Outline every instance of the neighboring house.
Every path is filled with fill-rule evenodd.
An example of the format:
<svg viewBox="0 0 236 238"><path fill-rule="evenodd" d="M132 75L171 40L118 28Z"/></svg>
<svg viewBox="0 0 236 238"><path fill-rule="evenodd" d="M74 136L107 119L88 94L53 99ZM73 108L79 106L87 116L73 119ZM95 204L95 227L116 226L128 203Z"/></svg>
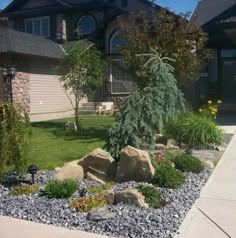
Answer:
<svg viewBox="0 0 236 238"><path fill-rule="evenodd" d="M30 114L32 120L42 120L45 118L52 118L63 115L70 115L73 111L70 101L67 97L58 79L54 74L53 66L55 66L64 53L60 45L44 38L21 32L10 29L7 25L0 22L0 67L8 68L13 66L17 68L17 73L13 81L13 100L22 103L26 108ZM3 76L0 73L0 101L4 96L3 86L5 85Z"/></svg>
<svg viewBox="0 0 236 238"><path fill-rule="evenodd" d="M201 76L207 78L207 86L206 84L207 93L203 89L201 97L204 97L208 94L211 98L221 98L223 101L222 109L230 109L228 110L236 109L236 46L236 0L203 0L199 2L192 19L202 26L204 31L208 32L209 38L208 47L214 50L214 59L209 62L207 71Z"/></svg>
<svg viewBox="0 0 236 238"><path fill-rule="evenodd" d="M59 43L72 42L85 38L95 43L97 47L103 51L107 55L110 60L110 64L108 68L103 87L98 89L95 98L88 98L92 101L98 102L111 100L115 96L124 96L134 91L136 87L134 82L130 79L125 65L122 61L118 51L118 45L122 44L122 40L119 36L117 29L118 27L116 18L121 15L127 14L132 11L145 11L150 13L155 9L160 9L160 7L152 3L148 0L36 0L15 0L2 12L2 16L8 17L9 26L16 30L47 38Z"/></svg>

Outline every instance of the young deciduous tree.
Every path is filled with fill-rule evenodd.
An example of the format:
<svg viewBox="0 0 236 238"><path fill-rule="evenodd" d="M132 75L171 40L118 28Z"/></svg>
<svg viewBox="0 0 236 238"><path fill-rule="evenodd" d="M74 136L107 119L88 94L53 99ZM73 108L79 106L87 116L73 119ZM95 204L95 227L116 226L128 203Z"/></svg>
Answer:
<svg viewBox="0 0 236 238"><path fill-rule="evenodd" d="M61 61L56 69L60 76L60 81L62 82L63 86L67 93L73 94L75 99L74 104L71 99L71 103L75 111L75 122L78 129L79 127L79 102L87 95L95 92L98 86L100 86L103 82L105 62L100 52L92 45L85 44L84 42L79 42L74 45L67 48L65 52L65 55Z"/></svg>
<svg viewBox="0 0 236 238"><path fill-rule="evenodd" d="M183 95L176 85L176 81L173 74L175 69L167 62L175 62L171 59L166 57L161 58L157 52L152 49L151 54L142 55L147 61L147 57L151 58L149 59L144 66L149 72L151 76L148 86L132 94L126 98L118 113L117 114L115 123L108 131L106 140L105 149L113 155L117 159L119 158L120 150L129 145L133 146L137 148L142 148L143 143L148 143L152 147L155 143L154 135L163 129L164 123L173 117L184 111L184 100Z"/></svg>
<svg viewBox="0 0 236 238"><path fill-rule="evenodd" d="M149 71L145 68L143 66L145 62L145 57L134 57L138 54L144 54L150 52L151 47L158 51L163 56L169 57L175 60L172 65L174 66L175 70L174 75L179 85L182 85L185 81L197 79L200 67L204 60L210 57L210 52L204 48L207 41L207 34L203 32L199 26L194 23L187 20L189 14L181 15L176 15L164 9L157 12L153 11L153 15L148 15L144 12L137 13L133 13L127 16L122 16L118 18L118 23L121 37L126 39L127 44L121 47L121 53L124 57L128 65L129 70L134 81L136 81L138 88L142 89L148 85L151 79Z"/></svg>

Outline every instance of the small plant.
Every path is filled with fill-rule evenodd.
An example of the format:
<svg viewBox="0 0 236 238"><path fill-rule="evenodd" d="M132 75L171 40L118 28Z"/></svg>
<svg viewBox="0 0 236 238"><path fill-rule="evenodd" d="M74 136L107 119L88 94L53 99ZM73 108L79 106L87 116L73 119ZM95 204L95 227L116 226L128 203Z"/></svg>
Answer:
<svg viewBox="0 0 236 238"><path fill-rule="evenodd" d="M176 141L179 145L184 144L189 148L204 148L211 144L222 144L224 137L223 131L219 128L214 120L209 120L209 117L193 114L189 114L180 117L167 123L165 127L165 133Z"/></svg>
<svg viewBox="0 0 236 238"><path fill-rule="evenodd" d="M191 172L196 173L196 174L201 172L204 168L204 166L202 162L198 159L190 154L186 154L184 153L180 155L179 155L172 159L172 161L175 165L175 168L183 172Z"/></svg>
<svg viewBox="0 0 236 238"><path fill-rule="evenodd" d="M50 198L68 198L72 196L76 191L78 187L78 184L76 180L71 180L67 179L69 180L58 181L60 180L52 180L47 184L45 188L45 192L49 199Z"/></svg>
<svg viewBox="0 0 236 238"><path fill-rule="evenodd" d="M114 182L111 182L107 183L98 187L93 187L89 188L88 192L89 191L91 193L100 193L106 190L108 190L112 188L115 184Z"/></svg>
<svg viewBox="0 0 236 238"><path fill-rule="evenodd" d="M169 165L161 164L156 170L152 183L155 185L160 187L173 188L173 189L178 187L183 184L185 178L182 172L179 171Z"/></svg>
<svg viewBox="0 0 236 238"><path fill-rule="evenodd" d="M92 210L94 208L102 207L108 205L109 205L107 201L101 196L103 195L98 194L98 195L86 197L82 197L78 199L74 199L71 203L71 206L77 210L77 211L84 212L88 212Z"/></svg>
<svg viewBox="0 0 236 238"><path fill-rule="evenodd" d="M155 208L157 209L165 206L166 204L166 202L162 197L159 191L158 192L155 188L142 185L139 185L137 188L142 194L145 198L145 202L149 204L149 207Z"/></svg>
<svg viewBox="0 0 236 238"><path fill-rule="evenodd" d="M213 100L208 100L207 105L204 105L198 110L201 115L204 115L211 118L216 119L218 112L218 108L219 104L223 103L222 102L221 100L217 100L216 102L211 101Z"/></svg>
<svg viewBox="0 0 236 238"><path fill-rule="evenodd" d="M33 185L23 185L15 186L12 191L11 194L14 196L25 195L29 195L35 193L39 191L39 186L35 184L31 184Z"/></svg>

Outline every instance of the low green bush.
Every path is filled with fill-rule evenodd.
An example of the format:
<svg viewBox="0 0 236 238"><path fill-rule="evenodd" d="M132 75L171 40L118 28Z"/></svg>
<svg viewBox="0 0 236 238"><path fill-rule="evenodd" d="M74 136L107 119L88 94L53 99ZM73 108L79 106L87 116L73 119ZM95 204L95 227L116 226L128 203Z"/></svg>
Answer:
<svg viewBox="0 0 236 238"><path fill-rule="evenodd" d="M78 182L75 180L71 180L67 179L69 180L58 181L60 180L52 180L47 184L45 188L45 192L49 199L50 198L68 198L72 196L76 191L78 188Z"/></svg>
<svg viewBox="0 0 236 238"><path fill-rule="evenodd" d="M154 179L153 177L152 184L153 184L160 187L173 188L173 189L178 187L183 184L185 177L182 172L179 171L172 167L171 165L162 164L160 165L159 165L155 172Z"/></svg>
<svg viewBox="0 0 236 238"><path fill-rule="evenodd" d="M137 188L142 194L145 198L145 202L149 204L149 207L155 208L157 209L165 206L166 205L166 201L162 198L161 193L155 189L155 188L142 185L139 185Z"/></svg>
<svg viewBox="0 0 236 238"><path fill-rule="evenodd" d="M11 194L14 196L25 195L29 195L39 191L39 186L35 184L31 184L33 185L23 185L15 186L12 191Z"/></svg>
<svg viewBox="0 0 236 238"><path fill-rule="evenodd" d="M84 212L88 212L92 210L94 208L102 207L110 204L105 200L101 194L98 194L98 195L86 197L82 197L78 199L74 199L71 203L71 206L77 210L77 211Z"/></svg>
<svg viewBox="0 0 236 238"><path fill-rule="evenodd" d="M88 192L93 193L100 193L106 190L108 190L112 188L115 184L114 182L111 182L107 183L103 185L97 187L93 187L89 188Z"/></svg>
<svg viewBox="0 0 236 238"><path fill-rule="evenodd" d="M179 144L184 143L189 148L204 148L213 143L218 144L222 144L224 137L223 131L219 128L214 120L212 120L205 116L193 114L188 114L177 118L177 119L169 121L165 126L165 131L166 135L172 138Z"/></svg>
<svg viewBox="0 0 236 238"><path fill-rule="evenodd" d="M202 162L198 159L190 154L187 154L183 153L173 158L172 161L175 165L175 168L183 172L191 172L196 173L196 174L201 172L204 168L204 166Z"/></svg>

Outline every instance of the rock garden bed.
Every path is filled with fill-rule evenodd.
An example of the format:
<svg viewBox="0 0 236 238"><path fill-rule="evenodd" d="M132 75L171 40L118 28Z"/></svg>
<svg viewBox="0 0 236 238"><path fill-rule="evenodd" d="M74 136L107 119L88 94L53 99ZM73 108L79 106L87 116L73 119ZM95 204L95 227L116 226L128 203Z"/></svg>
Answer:
<svg viewBox="0 0 236 238"><path fill-rule="evenodd" d="M38 186L30 187L30 191L29 195L24 191L22 195L22 186L17 190L15 187L16 183L25 184L29 184L31 180L31 176L27 175L23 178L11 176L6 178L0 185L0 215L9 216L36 222L48 224L86 231L116 237L173 237L181 223L195 201L199 196L202 188L208 179L212 172L212 168L205 165L203 170L199 173L187 172L183 173L184 183L176 188L171 188L161 187L151 181L151 177L153 172L145 151L137 150L131 147L127 149L117 169L110 157L106 153L99 149L81 160L78 165L78 161L67 164L57 172L53 171L39 171L35 177L35 181ZM57 181L63 181L70 176L76 178L77 185L75 193L70 197L62 199L50 197L45 192L48 185L52 179L57 178ZM94 210L87 209L88 204L81 203L81 196L85 201L88 197L101 196L104 204L100 204ZM102 160L103 166L99 160L94 160L94 153ZM131 161L130 165L124 162L125 158ZM229 143L231 136L227 136L226 144ZM91 208L95 207L93 198ZM143 171L137 170L139 167L144 168ZM116 183L110 182L115 177ZM163 166L174 166L163 163ZM82 212L81 208L85 209L87 212ZM129 181L133 177L135 181ZM141 156L138 161L134 160ZM126 173L123 171L131 171Z"/></svg>

